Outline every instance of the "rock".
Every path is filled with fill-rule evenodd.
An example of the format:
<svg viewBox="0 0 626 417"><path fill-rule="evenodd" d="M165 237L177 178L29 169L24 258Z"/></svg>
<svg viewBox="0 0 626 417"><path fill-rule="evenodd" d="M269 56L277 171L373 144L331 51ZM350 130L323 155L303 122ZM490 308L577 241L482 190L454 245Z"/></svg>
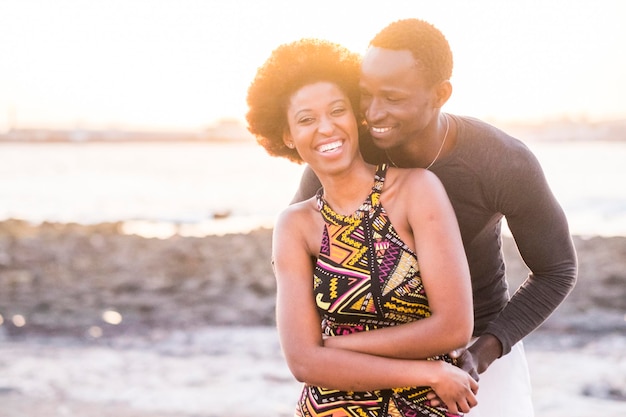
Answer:
<svg viewBox="0 0 626 417"><path fill-rule="evenodd" d="M0 265L0 315L7 318L19 313L26 318L26 326L10 330L13 335L27 334L31 332L82 335L94 326L102 327L104 335L143 332L158 328L174 328L213 324L272 324L274 313L273 300L275 285L269 261L271 246L271 230L259 230L243 235L210 236L203 238L189 238L177 236L167 239L148 239L137 236L120 234L121 226L116 223L89 226L70 224L44 223L38 228L19 221L0 222L0 254L5 254ZM118 326L102 322L102 313L109 309L119 312L124 319Z"/></svg>
<svg viewBox="0 0 626 417"><path fill-rule="evenodd" d="M167 239L146 238L123 234L120 222L91 225L44 223L38 227L16 220L0 222L0 313L6 325L15 314L23 315L26 325L9 329L12 336L33 333L85 336L92 329L100 329L103 336L152 332L159 329L182 329L210 325L274 325L275 292L276 286L270 262L271 250L271 229L259 229L249 233L197 238L176 235ZM543 326L561 331L583 331L588 332L624 330L626 305L626 238L575 237L580 263L580 278L569 298ZM504 248L512 292L529 273L518 255L511 239L505 237ZM116 325L104 322L102 316L107 309L121 314L122 322Z"/></svg>

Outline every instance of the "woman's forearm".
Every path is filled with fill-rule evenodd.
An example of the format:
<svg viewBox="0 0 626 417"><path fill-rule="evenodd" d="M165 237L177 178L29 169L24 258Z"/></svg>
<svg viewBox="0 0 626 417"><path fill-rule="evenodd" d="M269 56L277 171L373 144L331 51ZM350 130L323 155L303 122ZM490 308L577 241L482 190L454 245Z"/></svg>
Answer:
<svg viewBox="0 0 626 417"><path fill-rule="evenodd" d="M386 328L326 338L323 344L330 348L341 349L373 355L399 359L424 359L450 352L455 349L465 347L471 336L470 332L462 326L445 327L436 316L432 316L427 319Z"/></svg>
<svg viewBox="0 0 626 417"><path fill-rule="evenodd" d="M476 405L475 394L479 386L466 372L446 362L437 360L414 360L392 359L345 350L316 346L292 355L287 354L287 361L294 375L300 381L317 386L344 391L369 391L383 389L418 386L426 386L431 387L444 404L449 404L451 412L457 413L457 404ZM465 412L469 411L469 407L463 407Z"/></svg>
<svg viewBox="0 0 626 417"><path fill-rule="evenodd" d="M313 349L308 349L292 355L287 355L287 361L293 374L298 380L307 384L346 391L367 391L407 386L430 386L442 377L446 367L450 365L440 361L412 360L387 358L346 350L319 346Z"/></svg>

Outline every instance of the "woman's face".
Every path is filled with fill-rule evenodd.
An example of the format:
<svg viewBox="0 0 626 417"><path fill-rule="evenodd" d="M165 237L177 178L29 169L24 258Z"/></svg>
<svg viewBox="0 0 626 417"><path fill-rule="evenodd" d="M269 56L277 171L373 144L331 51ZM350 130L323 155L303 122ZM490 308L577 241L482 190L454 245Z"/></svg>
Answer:
<svg viewBox="0 0 626 417"><path fill-rule="evenodd" d="M303 160L315 170L333 170L346 167L359 152L358 143L358 127L349 99L335 83L323 81L307 85L299 89L291 96L287 109L287 118L289 131L284 135L284 141L287 146L294 145Z"/></svg>

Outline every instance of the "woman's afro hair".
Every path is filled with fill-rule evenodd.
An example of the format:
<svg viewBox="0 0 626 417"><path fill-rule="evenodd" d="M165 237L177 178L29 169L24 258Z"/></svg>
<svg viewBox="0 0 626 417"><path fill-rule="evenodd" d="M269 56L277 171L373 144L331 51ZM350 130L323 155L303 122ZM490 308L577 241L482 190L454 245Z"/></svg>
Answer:
<svg viewBox="0 0 626 417"><path fill-rule="evenodd" d="M247 96L248 112L246 116L249 131L255 136L257 141L270 155L285 157L297 163L303 162L296 150L288 148L283 142L283 136L288 128L286 115L290 97L303 86L322 81L335 83L349 97L355 115L359 114L359 77L361 57L338 44L318 39L302 39L291 43L284 44L275 49L265 63L258 69L255 77L249 87Z"/></svg>

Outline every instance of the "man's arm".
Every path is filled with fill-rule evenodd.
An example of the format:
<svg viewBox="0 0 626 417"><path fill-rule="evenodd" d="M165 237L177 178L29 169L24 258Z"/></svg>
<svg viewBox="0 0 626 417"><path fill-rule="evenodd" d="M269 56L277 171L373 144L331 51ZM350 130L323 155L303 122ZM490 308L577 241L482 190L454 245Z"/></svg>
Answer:
<svg viewBox="0 0 626 417"><path fill-rule="evenodd" d="M306 200L314 196L321 186L320 182L316 175L311 168L307 165L304 170L301 178L299 186L290 204L293 204L302 201Z"/></svg>
<svg viewBox="0 0 626 417"><path fill-rule="evenodd" d="M512 346L541 325L565 299L575 284L577 277L577 259L565 214L550 189L539 163L528 150L524 157L519 157L517 161L507 161L506 175L499 177L501 182L496 199L512 233L521 256L530 270L530 274L513 296L499 316L486 329L484 338L475 349L489 356L477 361L478 371L484 370L496 357L491 357L497 350L498 341L501 345L500 356L509 352Z"/></svg>
<svg viewBox="0 0 626 417"><path fill-rule="evenodd" d="M506 216L507 223L512 233L522 258L531 272L500 314L468 349L453 352L452 356L458 357L460 365L475 378L487 369L493 361L510 352L511 347L542 324L563 301L574 287L577 277L577 258L564 212L551 191L539 163L529 150L524 147L519 154L501 159L505 162L500 168L492 167L497 175L493 175L493 183L486 188L496 191L492 199L498 210Z"/></svg>

